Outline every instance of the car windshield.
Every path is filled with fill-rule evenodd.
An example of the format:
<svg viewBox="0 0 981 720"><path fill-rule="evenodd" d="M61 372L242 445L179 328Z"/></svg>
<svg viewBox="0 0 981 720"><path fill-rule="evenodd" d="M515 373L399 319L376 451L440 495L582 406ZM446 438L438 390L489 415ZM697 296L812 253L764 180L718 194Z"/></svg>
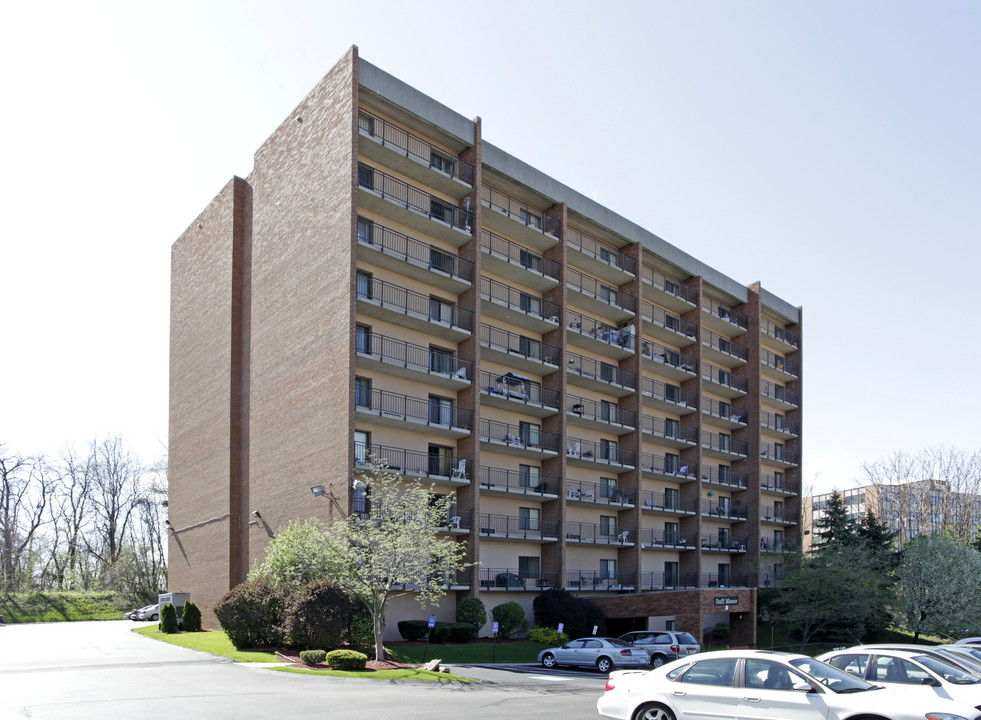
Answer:
<svg viewBox="0 0 981 720"><path fill-rule="evenodd" d="M951 653L948 649L937 647L936 654L930 653L934 657L939 657L941 659L945 659L949 658L962 667L966 667L970 671L975 673L981 671L981 659L971 656L963 655L959 653Z"/></svg>
<svg viewBox="0 0 981 720"><path fill-rule="evenodd" d="M699 642L691 635L687 633L682 632L678 632L676 635L677 639L680 644L690 644L695 645Z"/></svg>
<svg viewBox="0 0 981 720"><path fill-rule="evenodd" d="M915 660L928 668L948 682L955 684L975 684L981 681L968 673L963 671L952 664L934 657L922 655L914 658Z"/></svg>
<svg viewBox="0 0 981 720"><path fill-rule="evenodd" d="M839 693L853 693L877 689L876 687L837 668L811 658L800 657L789 660L790 664L824 685L834 692Z"/></svg>

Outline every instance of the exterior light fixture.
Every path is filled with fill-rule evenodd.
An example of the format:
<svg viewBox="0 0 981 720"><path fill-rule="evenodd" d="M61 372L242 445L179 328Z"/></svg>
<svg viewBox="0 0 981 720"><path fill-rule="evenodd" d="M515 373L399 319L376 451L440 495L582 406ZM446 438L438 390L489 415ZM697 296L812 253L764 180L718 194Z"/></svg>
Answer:
<svg viewBox="0 0 981 720"><path fill-rule="evenodd" d="M316 497L323 496L326 492L325 486L321 484L322 485L312 486L310 489L312 494Z"/></svg>
<svg viewBox="0 0 981 720"><path fill-rule="evenodd" d="M256 518L261 518L260 512L258 510L254 510L251 514Z"/></svg>

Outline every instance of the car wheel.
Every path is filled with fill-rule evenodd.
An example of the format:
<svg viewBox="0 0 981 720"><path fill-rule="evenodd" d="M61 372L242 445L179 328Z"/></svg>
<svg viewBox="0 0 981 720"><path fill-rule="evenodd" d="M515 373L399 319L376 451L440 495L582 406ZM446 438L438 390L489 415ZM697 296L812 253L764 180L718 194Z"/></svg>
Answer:
<svg viewBox="0 0 981 720"><path fill-rule="evenodd" d="M544 667L550 669L556 667L557 665L555 657L552 653L546 653L542 658L541 662Z"/></svg>
<svg viewBox="0 0 981 720"><path fill-rule="evenodd" d="M596 665L597 670L602 673L607 673L614 669L614 664L608 657L602 657L597 660Z"/></svg>
<svg viewBox="0 0 981 720"><path fill-rule="evenodd" d="M632 720L675 720L674 714L667 708L662 705L656 704L645 704L638 708L632 717Z"/></svg>
<svg viewBox="0 0 981 720"><path fill-rule="evenodd" d="M159 618L160 617L156 614L153 614L150 618L151 621L157 621Z"/></svg>
<svg viewBox="0 0 981 720"><path fill-rule="evenodd" d="M665 657L661 655L656 655L651 657L651 666L656 668L662 666L665 661Z"/></svg>

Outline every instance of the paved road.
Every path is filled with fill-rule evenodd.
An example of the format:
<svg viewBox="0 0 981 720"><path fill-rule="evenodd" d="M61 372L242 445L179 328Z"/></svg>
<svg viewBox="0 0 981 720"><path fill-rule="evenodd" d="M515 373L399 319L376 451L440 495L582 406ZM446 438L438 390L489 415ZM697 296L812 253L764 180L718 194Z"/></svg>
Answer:
<svg viewBox="0 0 981 720"><path fill-rule="evenodd" d="M129 720L137 718L196 720L240 720L253 718L326 717L332 720L396 717L410 720L436 718L479 718L483 720L596 720L595 700L602 693L606 678L594 672L544 671L526 665L511 668L457 667L456 672L483 680L481 684L400 682L303 676L243 665L139 636L130 631L138 625L130 621L0 625L0 718L42 720Z"/></svg>

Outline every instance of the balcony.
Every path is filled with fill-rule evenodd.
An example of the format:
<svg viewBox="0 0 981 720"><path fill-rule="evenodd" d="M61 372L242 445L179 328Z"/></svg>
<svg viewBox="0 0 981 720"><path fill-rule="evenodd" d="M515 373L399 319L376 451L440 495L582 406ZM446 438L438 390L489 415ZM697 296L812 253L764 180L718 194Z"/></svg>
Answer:
<svg viewBox="0 0 981 720"><path fill-rule="evenodd" d="M570 504L585 505L609 505L620 509L633 507L636 495L634 490L607 483L596 483L567 479L565 486L566 499Z"/></svg>
<svg viewBox="0 0 981 720"><path fill-rule="evenodd" d="M482 404L518 412L540 418L555 414L558 410L562 395L558 391L542 387L540 383L531 381L527 377L508 372L502 375L482 371L480 385L482 397Z"/></svg>
<svg viewBox="0 0 981 720"><path fill-rule="evenodd" d="M760 413L760 423L766 434L787 438L793 438L799 436L800 432L800 427L799 423L787 420L781 415L765 411Z"/></svg>
<svg viewBox="0 0 981 720"><path fill-rule="evenodd" d="M414 279L421 279L430 284L457 295L472 286L474 275L474 263L449 253L435 246L421 242L377 223L358 218L358 238L357 255L359 259Z"/></svg>
<svg viewBox="0 0 981 720"><path fill-rule="evenodd" d="M516 568L488 568L480 567L478 576L478 580L481 591L539 591L553 587L557 587L559 580L557 571L522 571Z"/></svg>
<svg viewBox="0 0 981 720"><path fill-rule="evenodd" d="M654 302L679 314L683 314L697 307L698 301L698 292L675 279L669 278L659 271L648 265L644 264L641 269L643 295Z"/></svg>
<svg viewBox="0 0 981 720"><path fill-rule="evenodd" d="M728 367L737 367L746 363L749 356L749 347L713 332L703 327L702 332L703 357L708 360L722 364Z"/></svg>
<svg viewBox="0 0 981 720"><path fill-rule="evenodd" d="M708 296L703 296L702 305L702 325L725 335L738 335L748 330L748 316L725 305Z"/></svg>
<svg viewBox="0 0 981 720"><path fill-rule="evenodd" d="M375 444L368 445L361 443L354 443L354 465L357 470L364 471L371 469L373 461L383 463L387 470L412 478L423 478L439 486L452 487L459 487L471 484L467 472L467 462L456 457L421 451Z"/></svg>
<svg viewBox="0 0 981 720"><path fill-rule="evenodd" d="M595 442L567 436L566 441L566 451L567 461L571 464L590 467L596 464L631 469L635 468L636 458L636 453L619 447L615 442L604 440L600 442Z"/></svg>
<svg viewBox="0 0 981 720"><path fill-rule="evenodd" d="M744 505L730 503L730 498L724 497L702 500L700 511L701 515L707 518L727 521L731 521L735 520L739 521L746 520L748 515L748 508Z"/></svg>
<svg viewBox="0 0 981 720"><path fill-rule="evenodd" d="M483 314L518 326L535 333L545 333L559 327L561 309L557 304L544 300L539 296L524 292L487 277L482 277L480 283L481 297L483 301L481 308Z"/></svg>
<svg viewBox="0 0 981 720"><path fill-rule="evenodd" d="M641 528L639 537L642 549L667 549L692 550L697 548L698 532L648 528Z"/></svg>
<svg viewBox="0 0 981 720"><path fill-rule="evenodd" d="M702 401L702 413L712 418L712 424L731 429L746 428L748 420L748 411L738 406L711 398L703 396Z"/></svg>
<svg viewBox="0 0 981 720"><path fill-rule="evenodd" d="M797 519L790 514L781 504L771 506L765 506L761 505L759 509L760 513L760 519L764 522L770 524L784 525L785 526L797 524Z"/></svg>
<svg viewBox="0 0 981 720"><path fill-rule="evenodd" d="M642 377L642 394L645 404L670 412L683 415L695 412L698 407L698 398L697 394L684 390L677 386L647 377Z"/></svg>
<svg viewBox="0 0 981 720"><path fill-rule="evenodd" d="M567 383L584 387L617 397L624 397L631 394L636 388L637 377L635 373L622 369L615 365L571 352L567 352L568 368Z"/></svg>
<svg viewBox="0 0 981 720"><path fill-rule="evenodd" d="M527 496L541 500L550 500L558 498L560 478L556 476L546 475L533 475L528 471L514 470L482 466L480 473L480 491L482 496L496 496L501 497L516 496Z"/></svg>
<svg viewBox="0 0 981 720"><path fill-rule="evenodd" d="M800 394L787 389L782 385L764 379L761 383L761 397L764 404L784 410L789 410L796 409L800 404Z"/></svg>
<svg viewBox="0 0 981 720"><path fill-rule="evenodd" d="M704 487L715 487L728 489L743 490L748 489L748 473L740 472L734 472L729 468L724 466L715 468L703 464L701 475L702 483Z"/></svg>
<svg viewBox="0 0 981 720"><path fill-rule="evenodd" d="M454 535L464 535L469 534L473 526L472 519L473 513L469 510L461 510L455 503L451 503L447 508L445 529L441 530L442 532Z"/></svg>
<svg viewBox="0 0 981 720"><path fill-rule="evenodd" d="M475 170L472 164L459 158L413 134L364 109L359 108L359 132L361 137L373 142L359 142L359 153L429 186L458 199L468 194L472 189L475 177Z"/></svg>
<svg viewBox="0 0 981 720"><path fill-rule="evenodd" d="M555 372L562 360L562 353L559 347L545 343L540 340L481 323L481 346L486 348L485 354L488 359L524 371L540 375Z"/></svg>
<svg viewBox="0 0 981 720"><path fill-rule="evenodd" d="M569 262L588 271L592 274L618 286L628 283L636 274L636 260L618 249L591 236L575 228L569 227L567 238L567 247L569 251Z"/></svg>
<svg viewBox="0 0 981 720"><path fill-rule="evenodd" d="M459 342L473 334L473 313L448 301L440 300L376 278L359 273L357 285L357 311L361 314L385 320L455 342Z"/></svg>
<svg viewBox="0 0 981 720"><path fill-rule="evenodd" d="M763 374L778 381L785 381L797 379L800 374L800 365L794 362L765 348L761 349L761 369Z"/></svg>
<svg viewBox="0 0 981 720"><path fill-rule="evenodd" d="M788 450L779 444L761 443L760 448L760 455L764 462L784 467L795 467L799 465L800 461L800 454L794 451Z"/></svg>
<svg viewBox="0 0 981 720"><path fill-rule="evenodd" d="M677 455L655 455L651 453L641 453L641 471L649 476L667 479L682 483L696 480L698 467L696 463L684 463L680 461Z"/></svg>
<svg viewBox="0 0 981 720"><path fill-rule="evenodd" d="M700 587L705 588L739 588L748 587L748 576L743 574L737 574L701 573Z"/></svg>
<svg viewBox="0 0 981 720"><path fill-rule="evenodd" d="M706 362L702 362L702 378L711 385L707 389L714 393L730 398L742 397L747 394L749 384L746 378L734 374L728 369L721 368Z"/></svg>
<svg viewBox="0 0 981 720"><path fill-rule="evenodd" d="M565 589L571 591L606 591L633 590L636 586L636 577L634 572L619 572L610 574L602 571L578 570L570 570L565 572Z"/></svg>
<svg viewBox="0 0 981 720"><path fill-rule="evenodd" d="M573 268L568 268L566 275L565 285L574 295L569 298L569 302L590 311L610 318L616 322L621 323L633 317L637 308L637 299L631 294L604 283Z"/></svg>
<svg viewBox="0 0 981 720"><path fill-rule="evenodd" d="M696 376L698 371L698 361L691 357L676 350L646 339L641 342L641 353L644 360L645 369L666 377L681 381L690 379Z"/></svg>
<svg viewBox="0 0 981 720"><path fill-rule="evenodd" d="M538 518L491 514L480 514L478 522L479 533L482 538L497 540L515 540L537 542L554 542L558 540L558 525L556 521L543 520Z"/></svg>
<svg viewBox="0 0 981 720"><path fill-rule="evenodd" d="M640 590L661 590L692 589L698 587L698 577L696 573L687 572L683 573L675 573L659 571L648 571L641 574Z"/></svg>
<svg viewBox="0 0 981 720"><path fill-rule="evenodd" d="M365 164L359 162L358 177L358 206L383 214L420 232L437 237L458 248L472 239L473 227L473 212L465 207L458 207L447 201Z"/></svg>
<svg viewBox="0 0 981 720"><path fill-rule="evenodd" d="M583 545L613 545L623 547L633 546L636 535L636 529L613 524L608 525L579 522L571 522L567 521L564 526L566 542Z"/></svg>
<svg viewBox="0 0 981 720"><path fill-rule="evenodd" d="M618 407L615 403L599 402L573 395L566 394L566 405L569 424L586 427L593 429L618 435L622 435L633 431L636 426L637 416L636 412Z"/></svg>
<svg viewBox="0 0 981 720"><path fill-rule="evenodd" d="M542 459L556 456L561 446L561 437L556 434L542 431L535 426L523 423L517 426L492 420L480 419L480 437L482 444L493 450L523 457Z"/></svg>
<svg viewBox="0 0 981 720"><path fill-rule="evenodd" d="M357 366L380 371L387 374L420 381L424 377L426 383L455 391L470 385L472 374L472 361L460 358L451 352L417 345L377 333L371 332L358 335L356 340Z"/></svg>
<svg viewBox="0 0 981 720"><path fill-rule="evenodd" d="M696 325L646 301L641 301L641 316L644 323L643 328L644 332L664 342L681 347L685 347L696 342L697 338L697 329Z"/></svg>
<svg viewBox="0 0 981 720"><path fill-rule="evenodd" d="M530 247L541 252L557 244L562 238L562 224L559 219L518 200L503 192L484 183L481 189L482 204L491 211L482 214L482 222L490 229L513 238Z"/></svg>
<svg viewBox="0 0 981 720"><path fill-rule="evenodd" d="M728 434L721 434L703 430L702 435L702 447L707 454L717 457L729 460L736 459L744 459L748 457L749 447L747 441L732 439Z"/></svg>
<svg viewBox="0 0 981 720"><path fill-rule="evenodd" d="M785 328L764 317L761 320L761 332L764 336L764 340L773 345L779 350L785 353L793 352L800 349L801 338L800 334Z"/></svg>
<svg viewBox="0 0 981 720"><path fill-rule="evenodd" d="M727 534L702 534L700 543L702 551L710 551L732 553L746 552L747 548L747 537L743 536L739 537L734 537Z"/></svg>
<svg viewBox="0 0 981 720"><path fill-rule="evenodd" d="M760 479L760 488L765 492L784 495L795 495L799 494L799 483L795 480L785 477L781 474L777 475L773 474L761 474Z"/></svg>
<svg viewBox="0 0 981 720"><path fill-rule="evenodd" d="M685 448L697 445L698 428L681 424L675 420L646 415L641 416L641 428L642 432L657 438L659 444L677 448Z"/></svg>
<svg viewBox="0 0 981 720"><path fill-rule="evenodd" d="M428 433L450 438L465 437L472 432L473 410L458 407L450 401L442 399L414 397L377 389L367 392L356 392L355 408L359 416L367 419L374 424L396 427L402 429L423 429Z"/></svg>
<svg viewBox="0 0 981 720"><path fill-rule="evenodd" d="M561 281L561 264L555 261L487 230L480 229L481 247L484 254L482 262L483 269L508 278L517 271L520 276L519 283L543 293L557 286Z"/></svg>
<svg viewBox="0 0 981 720"><path fill-rule="evenodd" d="M800 548L800 544L796 542L784 540L783 538L778 539L774 536L768 537L763 535L760 539L760 548L761 552L770 553L794 553L798 552Z"/></svg>
<svg viewBox="0 0 981 720"><path fill-rule="evenodd" d="M635 350L635 338L633 326L628 325L621 329L597 319L575 311L567 307L566 312L566 321L569 327L568 342L591 351L621 360L634 354Z"/></svg>
<svg viewBox="0 0 981 720"><path fill-rule="evenodd" d="M643 491L641 494L642 502L641 506L644 511L663 515L680 516L697 514L697 498L682 497L674 493L668 493L652 491Z"/></svg>

